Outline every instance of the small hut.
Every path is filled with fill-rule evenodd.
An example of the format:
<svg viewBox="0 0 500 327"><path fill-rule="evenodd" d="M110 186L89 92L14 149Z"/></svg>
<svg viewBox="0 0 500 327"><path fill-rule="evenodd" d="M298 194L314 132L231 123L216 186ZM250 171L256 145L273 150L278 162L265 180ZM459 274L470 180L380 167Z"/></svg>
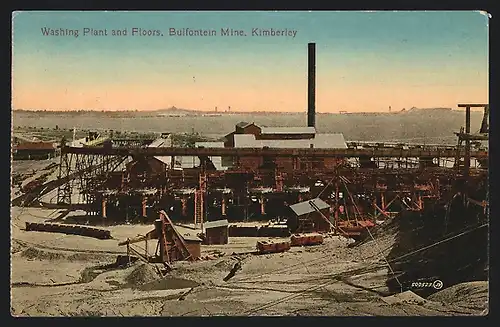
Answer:
<svg viewBox="0 0 500 327"><path fill-rule="evenodd" d="M287 224L292 233L301 232L329 232L331 228L330 217L330 205L319 198L305 201L294 204L289 207L291 210L291 217L288 218Z"/></svg>
<svg viewBox="0 0 500 327"><path fill-rule="evenodd" d="M206 244L210 245L215 244L228 244L229 225L228 220L218 220L216 221L212 221L204 223L205 235L205 240Z"/></svg>

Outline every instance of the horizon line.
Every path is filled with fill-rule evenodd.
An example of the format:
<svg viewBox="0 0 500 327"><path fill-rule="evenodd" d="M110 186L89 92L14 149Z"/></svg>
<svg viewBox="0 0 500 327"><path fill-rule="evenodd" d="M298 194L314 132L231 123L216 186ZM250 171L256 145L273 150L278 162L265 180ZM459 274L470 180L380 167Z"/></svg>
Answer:
<svg viewBox="0 0 500 327"><path fill-rule="evenodd" d="M280 111L262 110L240 111L227 110L221 111L201 109L192 109L178 108L173 106L169 108L151 109L140 110L138 109L88 109L90 108L82 109L45 109L23 108L11 109L12 112L19 111L41 112L58 113L84 112L107 113L155 113L163 111L175 111L175 110L188 112L199 113L224 114L240 114L263 113L284 113L301 114L299 113L307 114L307 109L300 111ZM316 114L334 114L357 113L397 113L412 110L459 110L458 105L455 108L451 107L414 107L391 110L356 111L340 110L323 112L325 111L316 111Z"/></svg>

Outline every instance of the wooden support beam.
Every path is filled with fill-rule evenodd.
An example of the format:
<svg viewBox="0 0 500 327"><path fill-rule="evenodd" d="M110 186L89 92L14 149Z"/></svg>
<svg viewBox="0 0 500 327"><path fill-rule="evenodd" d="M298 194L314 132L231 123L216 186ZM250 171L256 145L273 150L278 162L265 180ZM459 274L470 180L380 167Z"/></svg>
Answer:
<svg viewBox="0 0 500 327"><path fill-rule="evenodd" d="M458 104L458 107L461 108L468 108L466 107L473 108L483 108L489 105L487 104Z"/></svg>
<svg viewBox="0 0 500 327"><path fill-rule="evenodd" d="M378 205L374 203L374 205L373 203L375 209L379 209L378 210L380 213L381 214L387 217L388 218L390 218L390 216L383 210L379 207L378 206ZM380 215L378 215L374 218L376 218Z"/></svg>
<svg viewBox="0 0 500 327"><path fill-rule="evenodd" d="M470 170L471 151L470 140L468 136L465 140L465 145L464 166L464 176L467 183L467 181L469 176ZM470 118L471 112L471 107L467 105L466 110L466 121L465 132L469 137L471 126L471 116Z"/></svg>
<svg viewBox="0 0 500 327"><path fill-rule="evenodd" d="M334 149L310 148L187 148L167 147L153 148L155 147L141 148L113 148L91 147L87 148L71 147L64 147L60 149L62 153L71 153L85 155L119 156L121 157L134 156L227 156L239 158L244 157L288 157L297 158L301 157L310 158L341 158L362 157L371 158L384 157L388 158L419 157L454 157L456 153L456 149L447 147L428 147L401 149L393 148ZM471 156L479 158L484 158L488 157L488 151L478 150L471 152Z"/></svg>

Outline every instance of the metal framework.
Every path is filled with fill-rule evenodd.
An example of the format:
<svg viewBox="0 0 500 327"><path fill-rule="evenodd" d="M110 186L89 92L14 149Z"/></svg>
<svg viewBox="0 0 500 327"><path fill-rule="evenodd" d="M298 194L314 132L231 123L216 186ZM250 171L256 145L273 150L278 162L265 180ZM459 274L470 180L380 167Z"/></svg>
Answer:
<svg viewBox="0 0 500 327"><path fill-rule="evenodd" d="M283 204L318 196L330 203L336 217L340 215L339 208L343 207L342 215L355 216L361 214L372 218L387 217L400 206L413 210L421 210L428 201L446 201L458 191L472 194L473 201L482 204L487 192L488 150L481 147L471 148L471 141L487 139L487 125L488 105L463 104L458 106L466 108L466 127L458 132L458 146L428 145L370 142L348 142L348 149L246 148L205 148L147 147L147 140L110 139L100 146L78 147L62 147L61 152L60 180L65 179L69 181L58 188L58 204L71 204L72 179L78 180L79 192L92 213L107 216L107 206L114 202L136 207L136 214L148 217L148 207L156 208L151 214L156 215L158 209L169 208L179 201L182 207L181 216L191 219L197 225L202 225L210 215L222 216L235 215L245 220L255 214L267 217L281 215L273 208ZM179 170L167 168L155 171L148 165L155 156L197 156L200 160L200 167ZM485 116L479 134L470 134L470 111L471 107L485 107ZM229 170L217 171L209 158L215 156L233 158L233 165ZM263 166L250 169L240 164L248 157L263 159ZM274 164L277 159L291 157L292 166L285 169ZM333 165L323 166L317 164L328 158L333 159ZM128 217L130 213L126 210L118 214ZM230 207L235 208L231 214Z"/></svg>
<svg viewBox="0 0 500 327"><path fill-rule="evenodd" d="M408 147L407 149L391 147L387 147L368 149L362 149L350 148L346 149L290 148L204 148L152 147L143 148L141 147L70 147L66 146L61 149L61 154L75 154L109 156L142 156L146 157L163 156L187 156L210 157L214 156L233 157L281 157L304 158L352 158L356 157L397 158L455 158L457 153L453 147L446 146L420 147ZM475 150L470 152L470 157L483 159L488 157L488 150ZM465 156L465 151L459 153Z"/></svg>

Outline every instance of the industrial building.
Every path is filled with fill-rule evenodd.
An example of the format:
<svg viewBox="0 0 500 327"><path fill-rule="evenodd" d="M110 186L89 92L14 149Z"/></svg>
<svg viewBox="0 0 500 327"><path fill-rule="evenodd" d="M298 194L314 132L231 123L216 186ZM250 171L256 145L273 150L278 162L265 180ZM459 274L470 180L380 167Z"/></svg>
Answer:
<svg viewBox="0 0 500 327"><path fill-rule="evenodd" d="M300 210L295 212L289 208L297 203L319 202L313 216L321 215L312 220L314 230L328 230L337 226L352 227L351 223L342 223L342 219L359 222L389 217L402 209L421 210L426 203L437 201L450 192L451 185L460 184L459 179L482 181L487 171L487 151L470 148L470 136L460 138L465 141L465 146L377 145L347 144L341 133L323 134L317 132L315 122L315 45L308 44L308 101L306 126L284 127L259 126L253 122L239 122L233 131L228 133L223 141L198 143L192 148L173 147L169 133L146 144L144 140L111 139L103 146L63 147L61 161L61 176L68 179L75 176L79 183L78 192L82 195L89 214L103 219L127 220L131 219L152 220L156 218L159 210L164 210L172 220L193 222L197 225L216 220L240 221L281 219L300 220L303 214ZM57 202L61 205L71 205L72 186L65 185L58 188ZM470 107L487 105L463 105L467 108L465 134L470 134ZM442 160L456 162L453 168L441 164ZM472 193L483 184L469 183ZM476 167L470 166L471 157L482 163ZM331 219L323 217L332 217L334 224L322 225ZM331 208L323 213L322 205Z"/></svg>
<svg viewBox="0 0 500 327"><path fill-rule="evenodd" d="M212 221L204 223L203 227L205 231L205 243L209 245L214 244L228 244L229 230L229 222L225 219L221 220Z"/></svg>
<svg viewBox="0 0 500 327"><path fill-rule="evenodd" d="M287 219L287 224L292 232L309 232L313 231L324 232L329 232L332 222L330 219L330 205L319 198L309 200L297 203L290 206L290 210L294 213Z"/></svg>
<svg viewBox="0 0 500 327"><path fill-rule="evenodd" d="M16 143L13 146L12 152L14 160L37 160L50 159L56 157L59 153L58 148L56 143L50 142L35 141L29 142L24 141Z"/></svg>

